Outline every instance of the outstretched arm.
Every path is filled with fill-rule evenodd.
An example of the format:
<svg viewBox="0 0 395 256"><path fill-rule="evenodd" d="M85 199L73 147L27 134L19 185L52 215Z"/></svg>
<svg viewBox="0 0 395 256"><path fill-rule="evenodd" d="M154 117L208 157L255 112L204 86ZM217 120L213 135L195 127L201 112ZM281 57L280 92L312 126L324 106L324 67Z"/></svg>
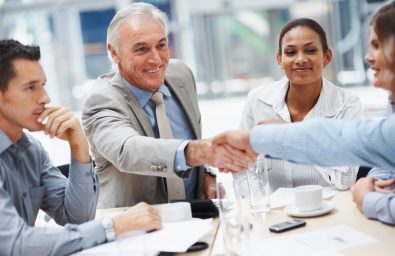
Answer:
<svg viewBox="0 0 395 256"><path fill-rule="evenodd" d="M321 166L361 165L366 166L372 166L391 169L395 166L395 158L392 156L395 149L395 136L392 135L395 128L395 114L389 117L381 120L372 120L366 119L359 121L348 121L319 118L292 124L280 124L260 126L254 127L251 132L243 131L229 131L220 134L213 139L213 143L217 145L222 145L227 144L250 155L255 154L254 151L267 157L277 159L283 159L296 163L313 164Z"/></svg>
<svg viewBox="0 0 395 256"><path fill-rule="evenodd" d="M392 135L395 128L395 114L389 117L381 120L372 120L366 119L359 121L348 121L319 118L293 124L257 126L251 131L250 140L252 147L255 151L268 157L288 160L292 162L310 164L314 164L322 166L361 165L368 166L372 166L391 169L395 166L395 158L392 156L395 148L395 136Z"/></svg>

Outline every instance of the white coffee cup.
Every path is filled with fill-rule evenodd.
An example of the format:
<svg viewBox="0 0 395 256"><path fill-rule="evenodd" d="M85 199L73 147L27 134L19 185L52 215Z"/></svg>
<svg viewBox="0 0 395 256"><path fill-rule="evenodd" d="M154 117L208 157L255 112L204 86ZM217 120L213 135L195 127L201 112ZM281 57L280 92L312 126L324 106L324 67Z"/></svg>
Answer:
<svg viewBox="0 0 395 256"><path fill-rule="evenodd" d="M191 206L189 202L175 202L177 203L172 203L160 205L160 208L156 207L159 211L161 215L163 223L164 222L173 222L190 220L192 219L192 215Z"/></svg>
<svg viewBox="0 0 395 256"><path fill-rule="evenodd" d="M295 207L300 211L305 212L317 210L321 208L322 206L323 197L322 192L322 187L318 185L306 185L304 186L300 186L295 188L294 191L294 197Z"/></svg>

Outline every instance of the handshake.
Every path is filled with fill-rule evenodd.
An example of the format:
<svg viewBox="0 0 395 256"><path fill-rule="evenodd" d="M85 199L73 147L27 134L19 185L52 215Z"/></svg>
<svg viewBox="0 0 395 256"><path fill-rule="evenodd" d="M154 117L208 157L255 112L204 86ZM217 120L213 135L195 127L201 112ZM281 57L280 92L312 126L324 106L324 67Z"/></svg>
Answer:
<svg viewBox="0 0 395 256"><path fill-rule="evenodd" d="M235 131L228 131L221 133L210 139L195 140L190 142L186 148L186 161L189 166L197 166L207 164L218 168L222 172L239 172L247 169L252 164L256 162L257 155L251 147L249 140L249 131L233 130Z"/></svg>

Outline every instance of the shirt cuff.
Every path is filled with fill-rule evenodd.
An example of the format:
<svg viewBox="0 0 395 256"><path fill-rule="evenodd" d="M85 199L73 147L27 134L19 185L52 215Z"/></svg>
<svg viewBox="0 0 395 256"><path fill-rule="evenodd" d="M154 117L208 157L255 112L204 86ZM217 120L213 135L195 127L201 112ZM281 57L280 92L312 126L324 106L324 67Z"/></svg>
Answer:
<svg viewBox="0 0 395 256"><path fill-rule="evenodd" d="M95 181L95 176L93 172L93 166L92 162L90 163L81 163L77 161L73 160L72 160L70 164L69 177L70 181L80 184L92 184L92 180Z"/></svg>
<svg viewBox="0 0 395 256"><path fill-rule="evenodd" d="M83 248L86 249L104 243L106 240L105 232L101 220L93 220L79 225L79 229L81 233L83 240Z"/></svg>
<svg viewBox="0 0 395 256"><path fill-rule="evenodd" d="M366 217L374 219L377 219L377 214L376 205L377 203L383 195L383 193L373 192L368 192L370 193L366 194L364 198L363 197L362 210L363 212Z"/></svg>
<svg viewBox="0 0 395 256"><path fill-rule="evenodd" d="M177 172L185 171L191 168L193 168L187 165L185 155L185 149L188 144L191 141L189 140L183 140L179 145L177 149L174 164L174 170Z"/></svg>

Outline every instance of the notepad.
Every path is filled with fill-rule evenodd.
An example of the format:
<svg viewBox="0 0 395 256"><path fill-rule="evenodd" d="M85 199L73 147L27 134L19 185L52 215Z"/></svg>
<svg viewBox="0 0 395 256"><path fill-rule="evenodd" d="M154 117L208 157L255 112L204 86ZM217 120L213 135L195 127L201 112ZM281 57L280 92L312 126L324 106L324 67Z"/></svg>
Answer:
<svg viewBox="0 0 395 256"><path fill-rule="evenodd" d="M208 232L212 229L212 219L207 219L203 220L199 219L193 219L189 221L182 221L178 222L164 223L162 229L153 232L141 234L137 234L121 237L112 242L81 251L77 255L107 254L122 255L127 255L131 254L136 255L157 255L157 253L161 251L166 252L186 252L186 250Z"/></svg>

